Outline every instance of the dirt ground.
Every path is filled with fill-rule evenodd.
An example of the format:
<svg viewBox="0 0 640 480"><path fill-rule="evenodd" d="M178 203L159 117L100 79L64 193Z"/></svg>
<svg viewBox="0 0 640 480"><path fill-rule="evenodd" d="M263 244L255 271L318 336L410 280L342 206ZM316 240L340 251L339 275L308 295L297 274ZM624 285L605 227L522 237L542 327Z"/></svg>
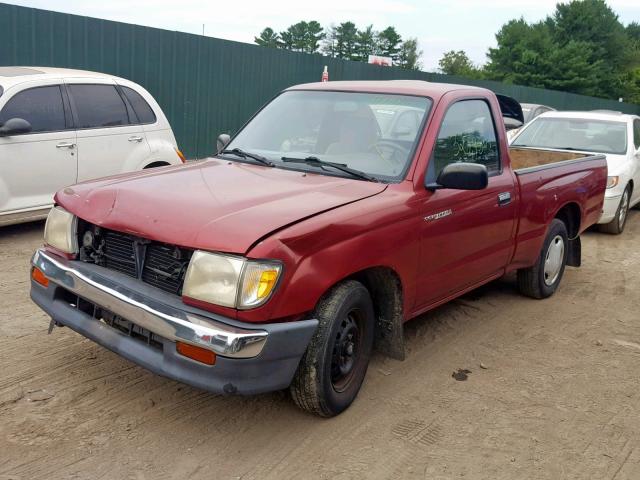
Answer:
<svg viewBox="0 0 640 480"><path fill-rule="evenodd" d="M583 268L567 270L558 294L542 302L518 296L513 278L498 281L407 324L408 354L404 363L376 356L355 405L339 417L325 421L302 412L282 392L249 398L216 396L155 376L63 327L47 337L48 318L29 300L28 265L31 253L41 242L42 223L0 229L0 479L286 479L290 478L561 479L640 479L640 211L632 212L626 232L620 238L589 231L583 238ZM470 369L467 381L457 381L451 374L459 369Z"/></svg>

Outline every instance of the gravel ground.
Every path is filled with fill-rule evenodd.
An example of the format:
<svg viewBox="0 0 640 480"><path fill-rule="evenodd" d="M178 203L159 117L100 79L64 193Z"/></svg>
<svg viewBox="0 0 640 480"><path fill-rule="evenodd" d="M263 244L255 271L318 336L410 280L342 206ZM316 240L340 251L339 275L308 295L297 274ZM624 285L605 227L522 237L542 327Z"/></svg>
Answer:
<svg viewBox="0 0 640 480"><path fill-rule="evenodd" d="M41 243L42 223L0 228L0 479L169 479L402 478L451 479L640 479L640 212L633 211L625 234L615 237L589 231L583 238L583 268L567 270L561 287L553 298L541 302L518 296L513 277L498 281L406 324L408 355L403 363L376 355L356 404L338 418L323 420L298 411L284 392L247 398L217 396L155 376L63 327L47 337L48 318L29 299L28 265L31 253ZM470 371L463 382L451 375L461 369Z"/></svg>

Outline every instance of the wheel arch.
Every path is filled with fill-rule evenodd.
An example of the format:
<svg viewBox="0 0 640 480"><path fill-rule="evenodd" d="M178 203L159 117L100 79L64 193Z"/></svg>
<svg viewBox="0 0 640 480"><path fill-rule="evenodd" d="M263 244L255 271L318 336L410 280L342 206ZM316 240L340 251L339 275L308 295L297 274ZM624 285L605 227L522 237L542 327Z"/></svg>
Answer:
<svg viewBox="0 0 640 480"><path fill-rule="evenodd" d="M154 161L144 166L143 169L155 168L158 167L164 166L168 166L171 164L165 161Z"/></svg>
<svg viewBox="0 0 640 480"><path fill-rule="evenodd" d="M363 284L370 294L373 302L376 319L374 335L374 348L387 356L400 360L404 359L405 354L403 328L404 318L403 304L404 296L404 289L400 275L393 268L386 266L374 266L356 272L343 280L351 279L356 280Z"/></svg>

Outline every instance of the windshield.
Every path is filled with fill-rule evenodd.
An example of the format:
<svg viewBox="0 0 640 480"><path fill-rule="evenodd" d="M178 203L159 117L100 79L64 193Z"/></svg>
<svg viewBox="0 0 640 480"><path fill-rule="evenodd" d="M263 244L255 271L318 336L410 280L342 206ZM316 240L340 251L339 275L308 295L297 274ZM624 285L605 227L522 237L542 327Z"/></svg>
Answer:
<svg viewBox="0 0 640 480"><path fill-rule="evenodd" d="M623 122L590 119L538 117L510 144L514 147L520 146L559 149L571 149L596 153L625 154L627 147L627 125Z"/></svg>
<svg viewBox="0 0 640 480"><path fill-rule="evenodd" d="M283 159L315 157L321 161L337 163L367 174L380 180L400 180L409 164L426 114L431 106L431 100L423 97L383 94L318 91L289 91L277 97L254 117L225 149L230 150L238 148L246 152L260 155L279 167L298 168L331 175L348 175L332 167L317 168L317 164L284 163Z"/></svg>

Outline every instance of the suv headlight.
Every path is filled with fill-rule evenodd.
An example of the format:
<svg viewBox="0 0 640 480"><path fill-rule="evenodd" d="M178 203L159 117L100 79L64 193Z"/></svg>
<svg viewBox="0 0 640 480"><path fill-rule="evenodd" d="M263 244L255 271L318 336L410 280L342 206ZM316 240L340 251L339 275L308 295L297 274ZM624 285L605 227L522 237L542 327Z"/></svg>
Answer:
<svg viewBox="0 0 640 480"><path fill-rule="evenodd" d="M189 264L184 282L183 291L184 296L209 303L232 308L245 309L253 308L264 304L274 291L282 270L282 264L273 261L251 260L236 256L211 253L198 250L194 252Z"/></svg>
<svg viewBox="0 0 640 480"><path fill-rule="evenodd" d="M77 229L77 217L63 209L62 207L56 206L51 209L48 215L45 226L44 237L45 243L63 252L70 254L75 254L78 252Z"/></svg>

